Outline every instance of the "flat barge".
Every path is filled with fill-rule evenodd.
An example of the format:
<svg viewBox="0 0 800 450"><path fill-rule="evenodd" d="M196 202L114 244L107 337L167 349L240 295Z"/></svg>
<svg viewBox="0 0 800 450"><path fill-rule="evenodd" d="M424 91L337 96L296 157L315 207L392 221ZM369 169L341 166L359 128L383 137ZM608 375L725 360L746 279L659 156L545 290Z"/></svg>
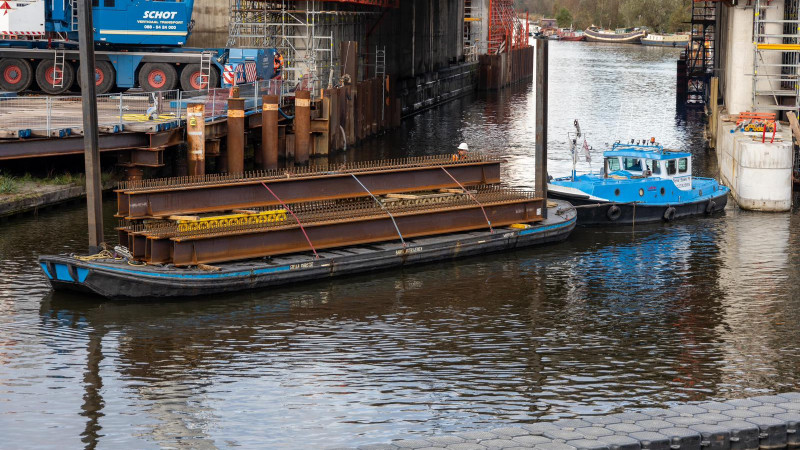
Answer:
<svg viewBox="0 0 800 450"><path fill-rule="evenodd" d="M547 217L535 224L496 228L492 230L460 232L405 240L405 246L400 242L388 242L344 247L319 251L316 258L312 252L307 252L219 264L213 267L202 266L178 267L171 265L133 265L121 258L92 259L78 256L58 256L44 255L39 257L40 266L53 288L58 291L74 291L94 294L114 300L155 300L225 293L379 270L395 269L414 264L427 263L564 241L569 236L576 224L576 211L568 202L549 200L547 204Z"/></svg>

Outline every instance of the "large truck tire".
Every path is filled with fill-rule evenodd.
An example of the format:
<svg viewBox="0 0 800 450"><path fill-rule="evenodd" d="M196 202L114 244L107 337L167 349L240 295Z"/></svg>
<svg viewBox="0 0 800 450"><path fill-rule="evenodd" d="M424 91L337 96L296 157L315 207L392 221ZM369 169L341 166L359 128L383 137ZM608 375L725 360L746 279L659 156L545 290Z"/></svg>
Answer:
<svg viewBox="0 0 800 450"><path fill-rule="evenodd" d="M203 90L209 88L214 88L219 87L219 75L217 69L212 66L210 71L208 83L203 82L201 77L202 73L200 64L187 64L182 70L180 78L181 89L185 91L194 91Z"/></svg>
<svg viewBox="0 0 800 450"><path fill-rule="evenodd" d="M146 63L140 68L138 79L139 85L144 91L149 92L172 90L176 87L178 79L177 73L175 69L172 65L164 63Z"/></svg>
<svg viewBox="0 0 800 450"><path fill-rule="evenodd" d="M115 87L116 72L112 64L106 61L96 61L95 68L95 94L98 95L110 92ZM78 90L82 89L81 83L80 70L78 70L77 80Z"/></svg>
<svg viewBox="0 0 800 450"><path fill-rule="evenodd" d="M40 90L48 94L53 95L64 93L73 85L74 79L74 69L71 63L65 61L61 75L63 78L59 86L53 86L59 75L54 60L42 60L38 65L36 71L36 80Z"/></svg>
<svg viewBox="0 0 800 450"><path fill-rule="evenodd" d="M0 60L0 88L6 91L15 92L20 92L26 89L31 85L33 78L33 72L30 63L23 59L9 58Z"/></svg>

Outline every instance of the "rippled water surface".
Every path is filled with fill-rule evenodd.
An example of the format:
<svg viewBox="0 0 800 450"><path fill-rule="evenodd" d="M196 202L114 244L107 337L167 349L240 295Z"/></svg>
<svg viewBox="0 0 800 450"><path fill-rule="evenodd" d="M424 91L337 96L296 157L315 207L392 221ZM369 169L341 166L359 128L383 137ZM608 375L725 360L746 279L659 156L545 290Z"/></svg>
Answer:
<svg viewBox="0 0 800 450"><path fill-rule="evenodd" d="M744 213L730 206L723 216L635 228L577 230L568 243L452 262L187 302L138 304L103 302L87 296L52 294L34 262L38 253L80 251L85 247L85 209L73 205L0 224L0 447L7 448L316 447L382 442L401 436L465 430L701 399L739 397L761 392L797 390L800 379L800 320L798 215ZM714 155L703 151L698 113L676 111L674 96L676 50L557 42L551 48L550 173L563 174L571 169L565 134L579 118L595 149L617 139L657 137L662 143L694 151L696 175L716 175ZM405 121L403 128L336 158L365 159L450 152L462 140L476 148L507 157L504 174L511 185L533 185L533 91L527 84L503 93L462 100ZM113 202L106 202L107 226L111 236Z"/></svg>

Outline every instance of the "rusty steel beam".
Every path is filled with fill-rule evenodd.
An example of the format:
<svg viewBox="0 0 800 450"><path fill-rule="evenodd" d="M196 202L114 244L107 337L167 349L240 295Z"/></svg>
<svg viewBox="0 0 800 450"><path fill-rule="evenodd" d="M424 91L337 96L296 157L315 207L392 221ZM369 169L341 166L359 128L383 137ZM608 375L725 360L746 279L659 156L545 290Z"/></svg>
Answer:
<svg viewBox="0 0 800 450"><path fill-rule="evenodd" d="M506 226L516 223L528 223L542 220L541 216L543 201L539 198L528 197L483 204L484 213L478 203L461 204L454 207L444 207L405 211L393 214L393 219L387 214L376 214L366 217L341 217L304 225L305 232L295 224L278 227L246 229L190 236L165 237L156 235L147 237L145 257L148 263L172 263L178 266L183 266L230 261L308 251L312 250L309 239L316 250L395 240L399 240L398 228L404 239L416 237L481 229L487 228L487 217L494 226Z"/></svg>
<svg viewBox="0 0 800 450"><path fill-rule="evenodd" d="M272 172L246 177L221 177L207 176L194 183L191 178L161 181L145 180L141 183L123 184L117 192L118 204L118 217L137 219L165 217L170 215L198 213L273 206L281 204L263 187L262 182L266 183L282 201L289 203L363 197L369 195L350 174L355 174L371 193L377 195L402 192L413 192L460 187L447 173L448 172L464 186L495 184L500 182L500 160L473 156L461 161L451 161L448 156L396 160L385 163L367 163L353 164L335 171L318 169L313 167L293 174Z"/></svg>

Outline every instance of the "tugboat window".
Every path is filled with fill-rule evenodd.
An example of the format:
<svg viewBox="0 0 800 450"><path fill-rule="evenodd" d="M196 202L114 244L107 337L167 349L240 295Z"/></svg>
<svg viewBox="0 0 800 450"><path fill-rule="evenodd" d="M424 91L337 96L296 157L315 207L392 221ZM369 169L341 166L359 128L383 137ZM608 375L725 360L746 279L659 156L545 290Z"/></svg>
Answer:
<svg viewBox="0 0 800 450"><path fill-rule="evenodd" d="M653 160L652 163L652 170L653 174L661 174L660 164L659 161Z"/></svg>
<svg viewBox="0 0 800 450"><path fill-rule="evenodd" d="M615 189L615 196L619 196L620 195L620 191L619 189Z"/></svg>
<svg viewBox="0 0 800 450"><path fill-rule="evenodd" d="M663 186L660 190L660 192L662 196L665 195L665 189Z"/></svg>
<svg viewBox="0 0 800 450"><path fill-rule="evenodd" d="M687 158L682 158L678 160L678 172L683 173L687 172L688 168L688 162Z"/></svg>
<svg viewBox="0 0 800 450"><path fill-rule="evenodd" d="M674 160L668 160L666 164L667 173L668 175L672 175L676 174L676 161Z"/></svg>
<svg viewBox="0 0 800 450"><path fill-rule="evenodd" d="M642 171L642 167L641 160L637 158L624 158L624 169L630 171Z"/></svg>
<svg viewBox="0 0 800 450"><path fill-rule="evenodd" d="M616 171L620 170L620 163L618 158L607 158L608 168L609 171Z"/></svg>
<svg viewBox="0 0 800 450"><path fill-rule="evenodd" d="M639 195L642 196L644 196L644 189L640 189L639 191Z"/></svg>

